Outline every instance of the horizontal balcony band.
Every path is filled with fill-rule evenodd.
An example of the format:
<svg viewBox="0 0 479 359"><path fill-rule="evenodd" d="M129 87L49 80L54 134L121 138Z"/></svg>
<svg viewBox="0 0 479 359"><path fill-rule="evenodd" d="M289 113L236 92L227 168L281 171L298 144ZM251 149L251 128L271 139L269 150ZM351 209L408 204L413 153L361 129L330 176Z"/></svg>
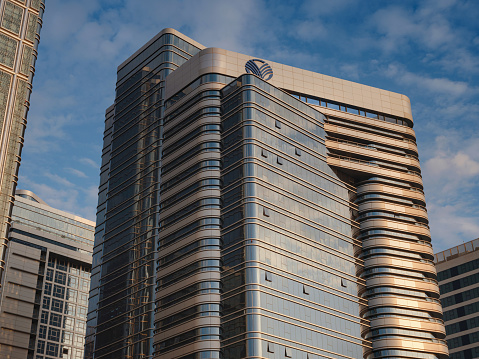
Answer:
<svg viewBox="0 0 479 359"><path fill-rule="evenodd" d="M380 287L384 286L391 287L396 287L404 289L410 289L425 292L435 293L435 294L439 295L439 288L437 283L433 282L416 280L412 279L406 279L398 277L390 276L385 276L380 278L376 278L366 279L366 288L370 289L376 287Z"/></svg>
<svg viewBox="0 0 479 359"><path fill-rule="evenodd" d="M407 173L380 167L372 165L367 162L355 159L348 158L344 157L338 158L329 156L327 159L327 163L328 165L348 170L354 174L358 174L364 176L369 176L374 175L381 176L398 179L399 180L416 183L422 186L423 185L422 178L418 175L411 173Z"/></svg>
<svg viewBox="0 0 479 359"><path fill-rule="evenodd" d="M200 272L186 278L166 288L161 288L161 290L156 292L156 301L160 300L194 284L207 281L217 282L221 282L221 272L215 272L209 271L207 272Z"/></svg>
<svg viewBox="0 0 479 359"><path fill-rule="evenodd" d="M421 225L410 224L408 223L396 221L384 218L385 219L376 218L372 219L365 219L360 222L360 226L361 230L376 229L387 229L396 231L401 232L405 232L409 234L415 234L428 237L430 238L431 236L429 228Z"/></svg>
<svg viewBox="0 0 479 359"><path fill-rule="evenodd" d="M421 262L417 260L395 257L386 253L383 254L383 255L365 259L364 266L365 270L370 268L379 267L387 267L410 270L417 272L424 272L429 273L435 275L436 271L434 264L431 262Z"/></svg>
<svg viewBox="0 0 479 359"><path fill-rule="evenodd" d="M407 299L400 297L380 297L378 298L373 298L368 300L368 307L364 309L364 312L372 308L385 307L395 307L426 311L431 312L442 314L442 308L441 304L436 302L419 300L413 299Z"/></svg>
<svg viewBox="0 0 479 359"><path fill-rule="evenodd" d="M408 329L426 332L435 333L439 335L441 339L445 337L446 334L444 325L442 323L419 320L412 318L384 317L384 318L371 319L370 326L371 330L383 328L391 328ZM368 331L367 329L363 334L367 333Z"/></svg>
<svg viewBox="0 0 479 359"><path fill-rule="evenodd" d="M431 354L448 355L448 349L446 343L436 342L438 343L415 340L407 340L405 336L404 338L397 338L385 339L373 340L373 349L374 351L383 349L392 350L396 349L401 350L406 350L416 352L421 352ZM416 356L411 356L412 358Z"/></svg>
<svg viewBox="0 0 479 359"><path fill-rule="evenodd" d="M353 142L357 138L368 141L372 143L381 143L390 146L411 151L417 155L418 151L415 142L411 140L405 140L403 141L375 134L362 131L355 129L351 129L344 127L327 123L324 124L324 129L327 133L340 135L351 138Z"/></svg>
<svg viewBox="0 0 479 359"><path fill-rule="evenodd" d="M371 158L383 160L387 161L391 161L392 163L415 167L419 169L420 168L420 164L416 156L412 155L404 155L394 154L379 150L370 145L363 145L349 141L337 139L327 139L325 143L328 150L339 151L344 152L350 154L352 153Z"/></svg>
<svg viewBox="0 0 479 359"><path fill-rule="evenodd" d="M362 249L364 250L379 247L385 248L398 249L420 254L426 254L430 256L430 260L434 258L433 248L429 243L425 242L414 242L396 239L388 238L371 238L373 239L364 240L362 243Z"/></svg>
<svg viewBox="0 0 479 359"><path fill-rule="evenodd" d="M416 206L406 206L406 205L376 200L371 200L362 202L358 205L358 209L359 213L366 212L364 211L382 210L400 214L408 215L428 219L427 212L424 207Z"/></svg>
<svg viewBox="0 0 479 359"><path fill-rule="evenodd" d="M363 194L370 193L383 193L414 200L418 200L425 203L425 196L423 192L418 190L409 190L399 187L395 187L391 185L386 185L378 183L368 183L366 184L358 185L357 190L357 195L359 196Z"/></svg>

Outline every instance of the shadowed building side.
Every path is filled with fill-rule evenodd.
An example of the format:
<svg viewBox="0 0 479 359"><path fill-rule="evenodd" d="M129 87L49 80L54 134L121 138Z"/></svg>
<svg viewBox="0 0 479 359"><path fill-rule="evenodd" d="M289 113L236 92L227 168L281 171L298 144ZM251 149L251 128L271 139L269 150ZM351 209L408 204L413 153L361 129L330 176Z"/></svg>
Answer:
<svg viewBox="0 0 479 359"><path fill-rule="evenodd" d="M8 245L8 233L11 222L11 214L17 181L28 111L36 60L43 14L45 6L44 0L6 1L0 3L0 294L3 286L3 272L5 267L6 253Z"/></svg>

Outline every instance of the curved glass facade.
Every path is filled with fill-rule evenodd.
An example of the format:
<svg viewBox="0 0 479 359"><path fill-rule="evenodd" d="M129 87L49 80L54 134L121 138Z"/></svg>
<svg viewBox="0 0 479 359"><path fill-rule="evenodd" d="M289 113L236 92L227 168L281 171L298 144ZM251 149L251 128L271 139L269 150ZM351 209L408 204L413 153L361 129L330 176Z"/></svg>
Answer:
<svg viewBox="0 0 479 359"><path fill-rule="evenodd" d="M446 359L448 354L425 205L409 100L405 96L269 62L274 75L266 81L252 74L245 75L246 56L216 48L198 50L176 33L154 38L119 69L116 104L108 109L92 281L87 352L94 358L145 357L192 359L201 358L413 358ZM155 64L156 68L143 66L143 61Z"/></svg>

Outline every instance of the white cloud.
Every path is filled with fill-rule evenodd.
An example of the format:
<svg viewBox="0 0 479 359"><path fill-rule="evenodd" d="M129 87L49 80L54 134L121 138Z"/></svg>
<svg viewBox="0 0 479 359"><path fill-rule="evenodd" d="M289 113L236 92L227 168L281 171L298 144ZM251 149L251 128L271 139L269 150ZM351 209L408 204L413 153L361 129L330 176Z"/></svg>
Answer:
<svg viewBox="0 0 479 359"><path fill-rule="evenodd" d="M65 170L70 173L78 177L83 178L88 178L88 176L83 172L77 169L71 168L66 168Z"/></svg>

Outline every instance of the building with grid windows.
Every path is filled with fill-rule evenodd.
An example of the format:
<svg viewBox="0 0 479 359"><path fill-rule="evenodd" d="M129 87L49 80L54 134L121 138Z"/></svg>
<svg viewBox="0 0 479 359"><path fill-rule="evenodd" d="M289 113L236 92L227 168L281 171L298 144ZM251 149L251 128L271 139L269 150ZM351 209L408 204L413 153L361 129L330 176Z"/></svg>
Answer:
<svg viewBox="0 0 479 359"><path fill-rule="evenodd" d="M165 29L119 66L115 104L107 108L87 331L86 358L171 358L192 359L215 358L302 358L306 359L397 358L447 359L448 355L442 314L410 104L407 96L216 48L207 48L173 29Z"/></svg>
<svg viewBox="0 0 479 359"><path fill-rule="evenodd" d="M479 238L435 254L435 260L442 304L444 311L444 318L446 333L446 337L450 353L450 359L470 359L479 357Z"/></svg>
<svg viewBox="0 0 479 359"><path fill-rule="evenodd" d="M6 254L5 281L0 312L0 358L25 359L51 359L55 358L74 359L83 359L92 255L94 223L82 218L50 207L31 191L18 190L16 194L9 237L9 246Z"/></svg>
<svg viewBox="0 0 479 359"><path fill-rule="evenodd" d="M44 0L6 0L0 2L0 294L3 286L3 271L5 267L5 258L8 245L8 233L11 222L11 214L21 155L25 130L35 64L44 8Z"/></svg>

